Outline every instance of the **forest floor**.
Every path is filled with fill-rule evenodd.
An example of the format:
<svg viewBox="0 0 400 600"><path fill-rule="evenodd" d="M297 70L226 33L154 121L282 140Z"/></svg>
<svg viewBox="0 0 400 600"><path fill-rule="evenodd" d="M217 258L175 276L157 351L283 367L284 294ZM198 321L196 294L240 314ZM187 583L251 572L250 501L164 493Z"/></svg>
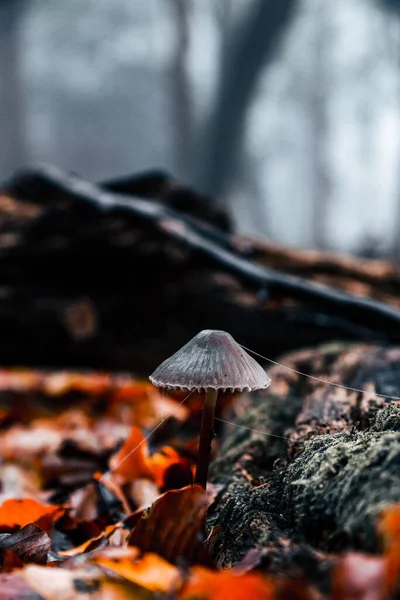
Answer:
<svg viewBox="0 0 400 600"><path fill-rule="evenodd" d="M400 277L399 265L313 252L297 252L235 235L227 216L210 201L162 174L147 174L95 185L51 167L21 172L3 187L0 205L0 600L140 599L217 600L344 599L379 600L400 597ZM206 490L194 483L203 399L198 393L164 393L148 382L149 373L202 329L224 329L257 354L272 380L268 389L250 394L223 394L218 398L211 466Z"/></svg>

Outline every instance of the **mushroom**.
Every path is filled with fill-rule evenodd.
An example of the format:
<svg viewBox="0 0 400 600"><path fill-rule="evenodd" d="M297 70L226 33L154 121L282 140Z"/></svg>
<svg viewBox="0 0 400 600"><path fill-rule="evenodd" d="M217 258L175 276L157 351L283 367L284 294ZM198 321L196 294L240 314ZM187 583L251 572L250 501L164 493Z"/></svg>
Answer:
<svg viewBox="0 0 400 600"><path fill-rule="evenodd" d="M267 388L270 383L270 378L259 364L241 348L229 333L216 330L203 330L192 339L178 351L159 366L150 377L150 381L156 386L167 389L196 391L205 393L199 444L198 460L194 482L206 488L208 470L213 434L214 416L218 393L228 391L253 391L259 389Z"/></svg>

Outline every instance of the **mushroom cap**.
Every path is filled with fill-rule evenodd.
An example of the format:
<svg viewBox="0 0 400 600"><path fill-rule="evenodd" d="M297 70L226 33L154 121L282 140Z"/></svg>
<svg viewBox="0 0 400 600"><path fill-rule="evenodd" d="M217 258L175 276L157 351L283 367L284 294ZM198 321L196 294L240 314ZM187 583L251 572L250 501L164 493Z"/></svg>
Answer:
<svg viewBox="0 0 400 600"><path fill-rule="evenodd" d="M216 330L203 330L192 339L178 351L159 366L150 377L150 381L156 386L164 388L187 390L200 390L209 388L222 391L230 390L235 391L253 391L259 389L267 388L271 380L262 367L241 347L237 343L229 333Z"/></svg>

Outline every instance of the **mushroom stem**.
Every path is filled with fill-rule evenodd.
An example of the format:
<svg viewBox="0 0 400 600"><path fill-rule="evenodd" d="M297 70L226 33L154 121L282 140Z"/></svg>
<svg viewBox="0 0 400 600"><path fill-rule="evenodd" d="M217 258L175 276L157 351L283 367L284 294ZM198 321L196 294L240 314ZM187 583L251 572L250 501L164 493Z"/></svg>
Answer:
<svg viewBox="0 0 400 600"><path fill-rule="evenodd" d="M201 427L199 443L198 458L195 477L195 483L201 485L205 490L206 488L208 471L213 435L214 416L218 393L217 389L207 388L203 408Z"/></svg>

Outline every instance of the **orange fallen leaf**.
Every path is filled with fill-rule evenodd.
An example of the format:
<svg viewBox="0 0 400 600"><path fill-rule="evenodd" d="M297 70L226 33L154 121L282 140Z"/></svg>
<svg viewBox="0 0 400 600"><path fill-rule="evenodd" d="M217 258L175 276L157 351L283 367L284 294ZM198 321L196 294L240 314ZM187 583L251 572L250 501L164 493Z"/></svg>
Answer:
<svg viewBox="0 0 400 600"><path fill-rule="evenodd" d="M195 558L207 562L207 554L201 542L201 536L205 515L209 502L207 494L201 486L195 485L165 492L150 508L146 510L138 520L128 538L128 545L139 547L143 552L156 552L169 561L174 563L181 557L188 563Z"/></svg>
<svg viewBox="0 0 400 600"><path fill-rule="evenodd" d="M258 574L248 574L239 576L231 571L213 571L200 566L192 567L188 581L183 590L179 595L179 600L219 600L225 598L231 600L272 600L275 596L276 587L274 583Z"/></svg>
<svg viewBox="0 0 400 600"><path fill-rule="evenodd" d="M110 460L110 470L124 482L132 481L139 478L152 478L152 473L149 467L148 459L149 461L148 448L145 439L140 429L136 427L132 427L131 432L121 448Z"/></svg>
<svg viewBox="0 0 400 600"><path fill-rule="evenodd" d="M57 505L50 505L42 504L31 498L27 498L19 500L12 499L4 501L0 508L0 531L9 531L32 523L36 524L45 531L49 530L54 519L59 516L64 512L63 508Z"/></svg>
<svg viewBox="0 0 400 600"><path fill-rule="evenodd" d="M383 537L385 545L400 544L400 504L397 504L386 509L382 512L379 524L379 530Z"/></svg>
<svg viewBox="0 0 400 600"><path fill-rule="evenodd" d="M191 483L192 477L192 472L190 464L188 460L181 457L178 452L171 447L165 446L160 451L153 454L148 461L151 472L155 482L159 488L163 488L166 482L165 480L168 469L176 465L176 467L180 467L187 472L187 477L186 484Z"/></svg>
<svg viewBox="0 0 400 600"><path fill-rule="evenodd" d="M142 587L155 592L162 592L171 593L175 591L181 583L181 576L178 569L156 554L148 553L141 557L138 548L110 548L94 558L93 562L118 575Z"/></svg>
<svg viewBox="0 0 400 600"><path fill-rule="evenodd" d="M383 511L380 520L378 528L383 538L385 553L384 552L385 560L385 590L389 594L399 587L400 583L400 504L397 504Z"/></svg>
<svg viewBox="0 0 400 600"><path fill-rule="evenodd" d="M186 459L181 457L178 452L171 447L165 446L152 455L149 454L147 442L141 431L138 427L132 427L131 432L120 449L110 460L110 471L118 478L121 483L128 483L142 478L154 480L159 488L165 487L166 481L166 475L169 469L175 466L177 471L181 471L180 476L176 478L178 485L186 485L192 482L193 478L191 463Z"/></svg>

